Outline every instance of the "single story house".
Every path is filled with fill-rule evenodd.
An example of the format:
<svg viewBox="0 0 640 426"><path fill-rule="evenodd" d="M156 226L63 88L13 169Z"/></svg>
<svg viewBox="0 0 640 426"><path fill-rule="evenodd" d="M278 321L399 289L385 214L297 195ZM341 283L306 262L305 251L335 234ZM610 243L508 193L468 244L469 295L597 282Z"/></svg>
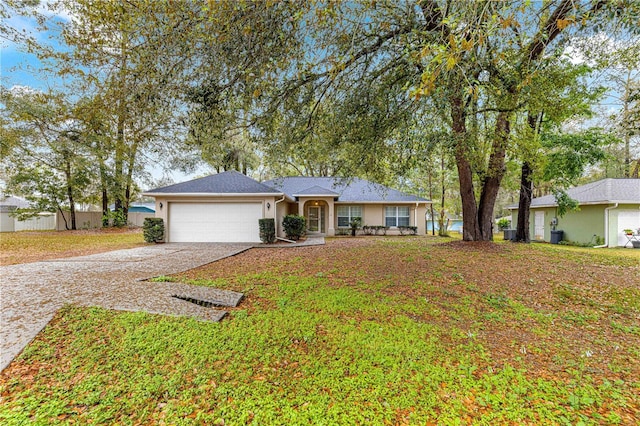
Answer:
<svg viewBox="0 0 640 426"><path fill-rule="evenodd" d="M448 213L445 213L445 222L448 223L447 231L457 232L462 233L463 224L463 220L461 216L456 215ZM439 212L435 212L435 220L433 224L430 216L430 212L427 212L426 220L427 228L427 233L431 232L433 228L437 232L439 229Z"/></svg>
<svg viewBox="0 0 640 426"><path fill-rule="evenodd" d="M156 198L156 216L165 219L165 241L170 242L260 242L258 220L262 218L275 218L277 236L283 237L282 220L287 214L297 214L307 217L307 233L334 236L337 229L348 228L351 220L360 216L362 225L374 226L385 225L391 228L389 234L396 232L399 226L416 226L419 235L425 235L425 217L428 200L358 178L304 177L285 177L259 182L234 170L147 191L144 195Z"/></svg>
<svg viewBox="0 0 640 426"><path fill-rule="evenodd" d="M128 210L128 213L155 213L155 203L130 203ZM109 211L115 211L115 204L111 204L109 207Z"/></svg>
<svg viewBox="0 0 640 426"><path fill-rule="evenodd" d="M563 240L596 245L597 237L604 238L604 245L611 247L630 245L622 230L631 229L637 233L640 226L640 179L627 178L623 179L608 178L566 190L567 194L579 203L579 210L566 213L562 218L557 217L557 204L553 195L549 195L532 199L530 217L530 235L536 240L549 242L552 222L557 222L556 229L563 231ZM512 214L512 224L517 224L518 204L508 206Z"/></svg>

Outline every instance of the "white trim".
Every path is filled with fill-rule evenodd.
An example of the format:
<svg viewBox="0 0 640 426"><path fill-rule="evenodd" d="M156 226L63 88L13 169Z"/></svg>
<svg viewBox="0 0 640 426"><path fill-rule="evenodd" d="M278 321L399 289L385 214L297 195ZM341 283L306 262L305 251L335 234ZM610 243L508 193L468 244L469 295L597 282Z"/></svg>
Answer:
<svg viewBox="0 0 640 426"><path fill-rule="evenodd" d="M339 194L335 193L337 194L293 194L293 197L304 198L335 198L339 196Z"/></svg>
<svg viewBox="0 0 640 426"><path fill-rule="evenodd" d="M395 205L404 205L423 204L427 205L433 203L430 201L391 201L387 200L379 201L349 201L340 200L333 202L337 205L344 204L354 205L363 204L372 204Z"/></svg>

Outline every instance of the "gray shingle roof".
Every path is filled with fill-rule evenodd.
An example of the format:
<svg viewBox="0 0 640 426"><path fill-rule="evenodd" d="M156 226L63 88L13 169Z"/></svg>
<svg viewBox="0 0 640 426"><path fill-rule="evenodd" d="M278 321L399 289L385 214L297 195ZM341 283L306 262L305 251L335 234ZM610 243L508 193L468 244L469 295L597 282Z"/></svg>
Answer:
<svg viewBox="0 0 640 426"><path fill-rule="evenodd" d="M0 199L0 206L11 208L17 208L26 209L31 207L32 203L22 198L13 196L8 196Z"/></svg>
<svg viewBox="0 0 640 426"><path fill-rule="evenodd" d="M309 188L303 190L295 194L296 196L313 195L336 196L340 195L336 192L316 185Z"/></svg>
<svg viewBox="0 0 640 426"><path fill-rule="evenodd" d="M194 193L211 194L280 194L281 192L274 189L236 171L228 171L216 174L193 180L147 191L146 194L196 194Z"/></svg>
<svg viewBox="0 0 640 426"><path fill-rule="evenodd" d="M291 197L307 193L316 192L312 195L319 195L316 191L323 188L327 194L334 193L338 196L338 202L424 202L429 200L423 198L401 192L376 183L357 178L312 177L283 177L264 182L264 184L283 192Z"/></svg>
<svg viewBox="0 0 640 426"><path fill-rule="evenodd" d="M579 204L605 204L614 203L633 204L640 203L640 179L620 179L608 178L566 190L569 196L579 202ZM532 199L531 207L541 207L556 206L557 204L553 195L549 195ZM517 209L518 205L515 204L508 207Z"/></svg>

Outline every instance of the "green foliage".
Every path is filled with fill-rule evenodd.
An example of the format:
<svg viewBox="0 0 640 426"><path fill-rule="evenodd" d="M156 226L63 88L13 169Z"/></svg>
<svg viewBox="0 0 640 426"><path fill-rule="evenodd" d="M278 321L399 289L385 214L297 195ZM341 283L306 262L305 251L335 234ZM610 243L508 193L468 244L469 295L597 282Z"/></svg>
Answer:
<svg viewBox="0 0 640 426"><path fill-rule="evenodd" d="M408 234L413 235L417 235L417 226L398 226L398 229L401 235L406 235Z"/></svg>
<svg viewBox="0 0 640 426"><path fill-rule="evenodd" d="M388 231L389 227L383 225L371 226L366 225L362 227L362 228L364 235L386 235L387 231Z"/></svg>
<svg viewBox="0 0 640 426"><path fill-rule="evenodd" d="M163 219L161 218L145 218L143 225L143 235L145 241L150 243L155 242L164 242L164 231L165 231Z"/></svg>
<svg viewBox="0 0 640 426"><path fill-rule="evenodd" d="M259 232L261 241L266 244L270 244L275 242L276 240L275 219L271 218L263 218L259 220Z"/></svg>
<svg viewBox="0 0 640 426"><path fill-rule="evenodd" d="M355 237L357 230L361 228L362 221L360 217L353 217L350 222L349 224L351 231L351 235Z"/></svg>
<svg viewBox="0 0 640 426"><path fill-rule="evenodd" d="M558 205L557 210L558 217L563 217L567 212L579 210L579 203L577 200L573 199L563 190L554 190L553 192L555 200Z"/></svg>
<svg viewBox="0 0 640 426"><path fill-rule="evenodd" d="M511 220L507 218L502 218L497 221L497 225L499 230L509 229L511 225Z"/></svg>
<svg viewBox="0 0 640 426"><path fill-rule="evenodd" d="M103 215L102 219L103 227L112 226L117 228L121 228L127 225L128 221L127 215L125 215L123 209L115 211L110 211Z"/></svg>
<svg viewBox="0 0 640 426"><path fill-rule="evenodd" d="M306 221L305 217L297 215L292 214L284 216L282 224L287 238L296 241L300 239L304 235L306 231Z"/></svg>
<svg viewBox="0 0 640 426"><path fill-rule="evenodd" d="M604 146L610 144L612 136L601 129L592 129L576 134L565 133L561 134L551 133L545 133L541 135L542 146L550 151L543 171L542 178L545 182L551 182L555 187L566 188L575 183L583 174L587 167L605 159L605 153Z"/></svg>

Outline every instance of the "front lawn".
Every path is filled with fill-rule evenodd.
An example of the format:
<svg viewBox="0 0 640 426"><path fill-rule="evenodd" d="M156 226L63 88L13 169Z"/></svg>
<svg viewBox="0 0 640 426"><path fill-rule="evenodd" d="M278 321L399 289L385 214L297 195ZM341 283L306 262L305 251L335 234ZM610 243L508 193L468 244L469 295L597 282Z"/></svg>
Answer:
<svg viewBox="0 0 640 426"><path fill-rule="evenodd" d="M25 231L0 234L0 265L7 265L33 262L52 259L94 254L119 249L133 248L144 244L141 229L124 229L107 229L68 231L55 231L35 232Z"/></svg>
<svg viewBox="0 0 640 426"><path fill-rule="evenodd" d="M475 243L416 237L333 239L325 246L290 249L256 249L171 278L245 292L246 298L221 324L203 323L187 319L73 307L66 307L11 366L0 375L0 422L5 424L78 422L140 424L637 424L640 413L640 250L587 250L537 244Z"/></svg>

